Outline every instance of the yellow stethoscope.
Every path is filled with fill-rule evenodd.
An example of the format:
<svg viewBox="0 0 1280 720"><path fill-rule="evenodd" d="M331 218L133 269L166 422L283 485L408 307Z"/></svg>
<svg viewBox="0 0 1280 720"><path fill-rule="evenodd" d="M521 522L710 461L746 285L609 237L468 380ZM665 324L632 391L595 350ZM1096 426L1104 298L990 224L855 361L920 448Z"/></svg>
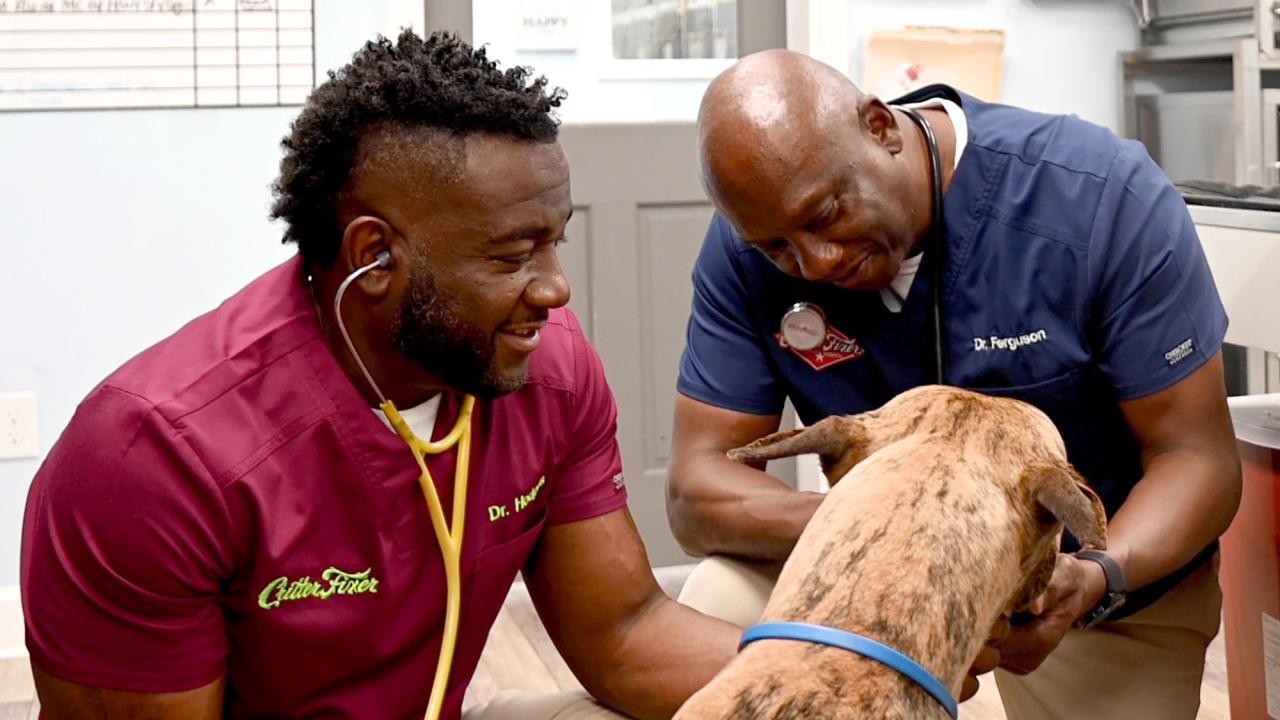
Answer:
<svg viewBox="0 0 1280 720"><path fill-rule="evenodd" d="M340 285L334 299L334 314L343 339L362 373L380 400L379 407L396 433L410 448L420 469L419 483L427 503L433 527L441 552L445 570L447 599L445 621L435 675L425 718L429 720L438 720L442 709L455 650L459 625L461 597L460 563L465 519L471 436L471 417L475 399L473 395L465 395L458 418L450 432L442 439L432 442L423 441L415 435L391 401L385 397L367 369L349 337L340 312L341 299L350 284L366 272L376 268L390 268L391 255L384 250L373 262L354 271ZM443 453L456 445L458 449L454 483L454 492L451 524L447 523L434 483L425 462L425 455Z"/></svg>

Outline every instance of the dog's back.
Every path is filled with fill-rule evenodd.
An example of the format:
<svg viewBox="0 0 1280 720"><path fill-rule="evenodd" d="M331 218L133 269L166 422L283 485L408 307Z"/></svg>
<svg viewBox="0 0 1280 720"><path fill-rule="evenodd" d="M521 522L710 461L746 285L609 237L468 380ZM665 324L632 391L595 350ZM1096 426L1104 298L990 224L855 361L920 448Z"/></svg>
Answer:
<svg viewBox="0 0 1280 720"><path fill-rule="evenodd" d="M925 387L905 393L876 412L828 419L803 430L774 434L730 455L748 462L817 451L834 485L785 565L761 622L803 622L849 631L889 645L924 666L956 695L993 622L1002 614L1023 606L1044 588L1051 573L1063 520L1089 544L1104 544L1100 502L1078 489L1058 433L1042 413L1022 403L944 387ZM733 718L737 720L948 717L942 707L913 682L890 668L842 649L787 640L760 640L748 646L711 684L687 703L676 718Z"/></svg>

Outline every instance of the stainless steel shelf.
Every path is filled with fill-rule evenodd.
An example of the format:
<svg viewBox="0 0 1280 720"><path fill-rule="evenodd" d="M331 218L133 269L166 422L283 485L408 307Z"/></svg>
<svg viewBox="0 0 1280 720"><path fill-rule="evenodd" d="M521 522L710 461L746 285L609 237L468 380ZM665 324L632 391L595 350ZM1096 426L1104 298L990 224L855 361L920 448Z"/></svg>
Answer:
<svg viewBox="0 0 1280 720"><path fill-rule="evenodd" d="M1228 60L1233 57L1237 41L1229 39L1216 40L1188 43L1177 43L1145 46L1136 50L1121 54L1126 65L1156 62L1178 61L1208 59L1219 59Z"/></svg>

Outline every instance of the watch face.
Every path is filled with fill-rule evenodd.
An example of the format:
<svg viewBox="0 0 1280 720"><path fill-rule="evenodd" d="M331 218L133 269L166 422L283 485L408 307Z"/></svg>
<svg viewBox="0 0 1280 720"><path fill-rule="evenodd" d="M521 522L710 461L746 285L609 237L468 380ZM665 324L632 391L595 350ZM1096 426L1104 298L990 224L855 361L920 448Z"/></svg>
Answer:
<svg viewBox="0 0 1280 720"><path fill-rule="evenodd" d="M826 336L826 326L824 316L814 307L805 303L798 303L789 310L783 316L780 326L782 338L788 346L803 351L815 349L822 344Z"/></svg>
<svg viewBox="0 0 1280 720"><path fill-rule="evenodd" d="M1076 627L1083 629L1089 629L1094 627L1110 617L1114 613L1125 604L1126 593L1122 592L1109 592L1101 599L1099 603L1076 622Z"/></svg>
<svg viewBox="0 0 1280 720"><path fill-rule="evenodd" d="M1122 592L1116 592L1107 594L1110 596L1103 599L1106 604L1105 612L1107 617L1126 604L1126 593Z"/></svg>

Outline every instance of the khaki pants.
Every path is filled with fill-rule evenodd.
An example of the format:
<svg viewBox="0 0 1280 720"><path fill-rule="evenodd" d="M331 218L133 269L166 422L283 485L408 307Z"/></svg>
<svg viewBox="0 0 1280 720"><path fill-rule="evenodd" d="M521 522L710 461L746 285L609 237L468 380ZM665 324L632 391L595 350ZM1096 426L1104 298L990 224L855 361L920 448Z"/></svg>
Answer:
<svg viewBox="0 0 1280 720"><path fill-rule="evenodd" d="M462 720L624 720L628 717L606 708L596 702L585 692L560 693L552 695L518 691L505 691L500 693L488 704L470 709L463 713Z"/></svg>
<svg viewBox="0 0 1280 720"><path fill-rule="evenodd" d="M1020 677L997 670L994 676L1009 720L1194 720L1198 709L1206 648L1218 631L1222 602L1215 566L1207 562L1152 605L1118 622L1104 623L1088 631L1070 630L1060 645L1034 673ZM744 627L758 622L782 564L756 564L715 556L698 564L680 593L679 602Z"/></svg>

